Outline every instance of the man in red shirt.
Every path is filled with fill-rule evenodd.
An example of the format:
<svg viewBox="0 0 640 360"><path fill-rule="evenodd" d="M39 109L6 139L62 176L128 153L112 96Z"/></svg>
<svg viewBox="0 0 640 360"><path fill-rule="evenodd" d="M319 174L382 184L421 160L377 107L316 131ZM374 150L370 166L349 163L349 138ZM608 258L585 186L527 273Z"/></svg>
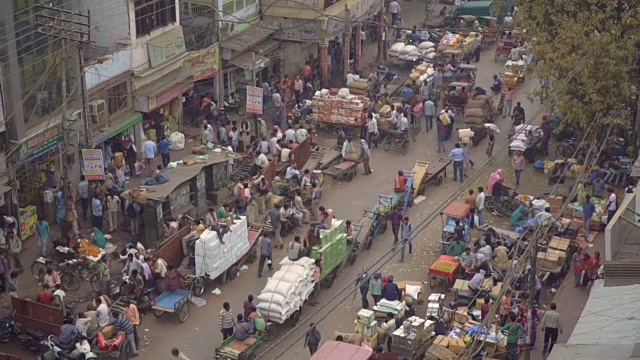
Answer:
<svg viewBox="0 0 640 360"><path fill-rule="evenodd" d="M36 300L38 302L49 306L53 306L52 305L54 301L54 297L53 293L49 290L49 285L45 283L45 284L42 285L43 289L37 293Z"/></svg>
<svg viewBox="0 0 640 360"><path fill-rule="evenodd" d="M306 62L302 69L304 81L307 82L311 81L311 77L312 71L311 67L309 64L309 62Z"/></svg>
<svg viewBox="0 0 640 360"><path fill-rule="evenodd" d="M406 185L408 180L406 176L404 176L403 170L399 170L397 175L395 179L394 189L396 193L403 193L405 190Z"/></svg>

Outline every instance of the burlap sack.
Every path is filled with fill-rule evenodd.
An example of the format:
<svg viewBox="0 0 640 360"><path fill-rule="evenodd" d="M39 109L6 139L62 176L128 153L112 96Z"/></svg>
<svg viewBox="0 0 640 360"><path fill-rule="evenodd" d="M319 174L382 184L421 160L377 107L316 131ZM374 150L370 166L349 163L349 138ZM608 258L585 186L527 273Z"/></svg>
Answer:
<svg viewBox="0 0 640 360"><path fill-rule="evenodd" d="M465 117L464 119L464 123L468 125L480 125L484 124L484 118L482 117Z"/></svg>
<svg viewBox="0 0 640 360"><path fill-rule="evenodd" d="M468 109L483 109L485 108L487 104L485 100L469 100L466 107Z"/></svg>
<svg viewBox="0 0 640 360"><path fill-rule="evenodd" d="M489 98L488 95L478 95L474 97L473 96L472 100L487 100Z"/></svg>
<svg viewBox="0 0 640 360"><path fill-rule="evenodd" d="M465 110L464 118L466 119L468 117L474 117L485 118L486 116L484 108L471 108Z"/></svg>
<svg viewBox="0 0 640 360"><path fill-rule="evenodd" d="M366 91L369 87L369 82L365 81L363 81L356 80L354 81L350 82L348 86L349 90L356 89L360 90L364 90Z"/></svg>

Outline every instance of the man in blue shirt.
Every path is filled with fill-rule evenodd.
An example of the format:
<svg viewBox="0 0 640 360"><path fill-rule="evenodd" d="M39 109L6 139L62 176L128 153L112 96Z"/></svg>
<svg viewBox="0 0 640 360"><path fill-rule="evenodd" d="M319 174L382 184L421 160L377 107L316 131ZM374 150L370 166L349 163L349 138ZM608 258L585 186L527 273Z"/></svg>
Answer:
<svg viewBox="0 0 640 360"><path fill-rule="evenodd" d="M591 197L588 193L585 197L584 203L582 204L583 208L584 235L586 241L588 241L588 238L590 230L591 219L595 211L595 206L591 201Z"/></svg>
<svg viewBox="0 0 640 360"><path fill-rule="evenodd" d="M147 172L148 170L149 175L153 175L153 169L151 165L156 155L157 150L156 145L151 139L147 139L143 144L142 149L142 151L146 160Z"/></svg>
<svg viewBox="0 0 640 360"><path fill-rule="evenodd" d="M92 202L92 226L97 228L102 231L103 221L103 204L100 198L99 194L95 194L93 199Z"/></svg>
<svg viewBox="0 0 640 360"><path fill-rule="evenodd" d="M166 168L170 161L170 151L171 141L162 136L160 141L158 144L159 153L161 154L162 164L164 168Z"/></svg>
<svg viewBox="0 0 640 360"><path fill-rule="evenodd" d="M410 99L413 94L413 91L409 85L407 85L401 92L401 94L403 101L404 104L408 104Z"/></svg>
<svg viewBox="0 0 640 360"><path fill-rule="evenodd" d="M454 181L458 181L458 174L460 182L464 182L463 170L464 156L464 149L462 149L459 143L456 143L454 149L450 152L449 157L453 159Z"/></svg>
<svg viewBox="0 0 640 360"><path fill-rule="evenodd" d="M255 333L255 329L252 323L245 321L242 314L237 314L237 320L235 328L235 340L245 340Z"/></svg>

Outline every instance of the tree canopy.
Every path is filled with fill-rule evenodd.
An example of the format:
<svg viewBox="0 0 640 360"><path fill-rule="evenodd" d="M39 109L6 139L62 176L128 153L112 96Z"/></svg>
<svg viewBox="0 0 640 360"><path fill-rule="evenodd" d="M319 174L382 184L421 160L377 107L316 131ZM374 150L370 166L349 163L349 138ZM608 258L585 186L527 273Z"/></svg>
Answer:
<svg viewBox="0 0 640 360"><path fill-rule="evenodd" d="M539 64L535 67L538 78L549 80L550 88L538 90L534 95L543 98L553 93L556 98L556 109L563 116L565 124L584 130L595 119L596 130L601 130L612 122L627 127L631 126L638 94L638 47L640 43L640 0L589 0L537 0L521 2L516 15L519 27L525 30L523 37L533 46L533 53ZM567 83L563 84L570 75L574 75Z"/></svg>

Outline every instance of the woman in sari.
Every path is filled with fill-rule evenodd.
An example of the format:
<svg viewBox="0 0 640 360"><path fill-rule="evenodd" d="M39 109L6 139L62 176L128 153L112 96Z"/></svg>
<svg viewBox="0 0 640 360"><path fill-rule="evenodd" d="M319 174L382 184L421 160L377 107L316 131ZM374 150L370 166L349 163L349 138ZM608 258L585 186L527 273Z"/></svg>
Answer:
<svg viewBox="0 0 640 360"><path fill-rule="evenodd" d="M502 169L498 169L490 175L487 188L489 194L492 194L493 186L499 179L503 179L503 171Z"/></svg>
<svg viewBox="0 0 640 360"><path fill-rule="evenodd" d="M577 252L573 258L574 266L574 273L575 285L576 287L581 285L581 279L583 271L586 269L586 265L587 257L582 248L578 248Z"/></svg>
<svg viewBox="0 0 640 360"><path fill-rule="evenodd" d="M106 245L107 241L106 237L104 235L101 231L101 230L96 227L92 227L92 239L96 246L100 248L100 249L104 249Z"/></svg>

